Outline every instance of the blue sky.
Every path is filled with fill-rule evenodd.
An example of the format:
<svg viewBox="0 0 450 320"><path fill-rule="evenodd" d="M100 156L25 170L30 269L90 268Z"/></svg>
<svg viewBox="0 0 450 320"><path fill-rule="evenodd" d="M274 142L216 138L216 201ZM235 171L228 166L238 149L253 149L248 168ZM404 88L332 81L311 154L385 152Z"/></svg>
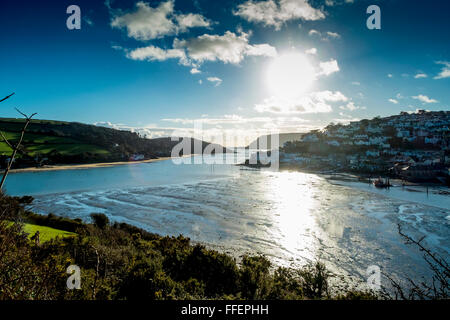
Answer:
<svg viewBox="0 0 450 320"><path fill-rule="evenodd" d="M207 0L91 1L37 1L3 0L0 5L0 97L14 91L17 95L2 104L2 117L16 117L15 106L26 112L38 112L39 118L82 122L142 131L152 137L168 135L176 128L180 133L193 128L194 120L201 119L206 130L211 134L223 132L229 135L252 136L267 130L286 132L302 132L336 122L390 115L418 109L437 110L450 110L450 26L448 1L354 0L273 0L251 1L246 0L214 1ZM81 30L68 30L66 26L66 8L73 3L81 7ZM366 26L366 8L373 3L381 8L381 30L369 30ZM306 66L297 61L308 61ZM281 67L273 72L274 65Z"/></svg>

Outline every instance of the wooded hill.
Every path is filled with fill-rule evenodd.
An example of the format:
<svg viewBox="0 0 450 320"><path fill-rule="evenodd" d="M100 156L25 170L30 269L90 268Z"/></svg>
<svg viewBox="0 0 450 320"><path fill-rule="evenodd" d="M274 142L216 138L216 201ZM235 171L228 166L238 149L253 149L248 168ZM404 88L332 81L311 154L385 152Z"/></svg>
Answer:
<svg viewBox="0 0 450 320"><path fill-rule="evenodd" d="M25 134L23 142L16 159L14 167L24 167L49 164L90 163L100 162L127 161L133 154L142 154L147 159L170 156L172 148L180 142L166 138L148 139L140 137L136 132L119 130L80 123L48 120L32 120ZM24 119L0 118L0 129L8 140L14 143L18 140L23 125ZM0 142L0 164L3 168L6 160L11 154L11 148L4 142ZM203 149L211 143L201 141ZM221 146L217 146L217 150L227 151Z"/></svg>
<svg viewBox="0 0 450 320"><path fill-rule="evenodd" d="M277 147L281 147L287 142L297 141L302 139L301 138L306 134L304 133L279 133L278 136L278 141L277 145L272 146L272 135L264 135L259 137L248 145L246 148L251 149L269 149Z"/></svg>

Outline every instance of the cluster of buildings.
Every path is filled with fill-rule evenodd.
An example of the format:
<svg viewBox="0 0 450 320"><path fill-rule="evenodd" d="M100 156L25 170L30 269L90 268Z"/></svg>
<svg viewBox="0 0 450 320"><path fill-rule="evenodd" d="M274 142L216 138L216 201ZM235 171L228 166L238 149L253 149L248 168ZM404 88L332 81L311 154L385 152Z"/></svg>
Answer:
<svg viewBox="0 0 450 320"><path fill-rule="evenodd" d="M279 154L281 163L289 163L317 169L342 169L353 171L380 173L385 173L389 172L408 180L430 180L444 178L449 175L450 159L450 111L431 112L419 110L414 113L403 112L398 115L382 118L377 117L371 120L352 121L348 125L336 124L331 124L321 130L314 130L304 135L301 140L286 143Z"/></svg>
<svg viewBox="0 0 450 320"><path fill-rule="evenodd" d="M141 154L133 154L129 157L129 161L140 161L145 160L145 155Z"/></svg>

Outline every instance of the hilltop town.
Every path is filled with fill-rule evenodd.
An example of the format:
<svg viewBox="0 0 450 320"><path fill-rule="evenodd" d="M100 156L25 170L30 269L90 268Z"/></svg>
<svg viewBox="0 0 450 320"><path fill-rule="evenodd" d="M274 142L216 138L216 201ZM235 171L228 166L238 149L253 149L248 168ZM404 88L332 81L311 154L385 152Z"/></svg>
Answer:
<svg viewBox="0 0 450 320"><path fill-rule="evenodd" d="M313 130L303 136L301 140L285 143L280 153L280 164L286 166L295 166L306 169L317 170L332 170L394 176L405 180L418 182L429 181L448 183L449 179L450 155L450 111L431 112L423 110L419 110L414 113L402 112L398 115L383 118L377 117L370 120L352 121L348 125L336 124L331 124L321 130Z"/></svg>

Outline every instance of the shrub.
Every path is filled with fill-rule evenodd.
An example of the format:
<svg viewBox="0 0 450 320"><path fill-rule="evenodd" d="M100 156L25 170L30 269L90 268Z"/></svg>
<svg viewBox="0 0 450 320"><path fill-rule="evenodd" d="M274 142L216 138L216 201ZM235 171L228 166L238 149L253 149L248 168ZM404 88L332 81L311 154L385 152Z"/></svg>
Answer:
<svg viewBox="0 0 450 320"><path fill-rule="evenodd" d="M269 284L270 280L270 270L271 264L269 260L263 256L249 257L251 256L244 256L242 262L240 273L240 289L243 298L248 299L264 299L268 295L270 288Z"/></svg>
<svg viewBox="0 0 450 320"><path fill-rule="evenodd" d="M318 262L308 264L297 272L300 277L300 283L303 292L306 297L314 299L317 298L330 297L329 289L328 280L331 274L327 270L325 265L321 262L317 261Z"/></svg>
<svg viewBox="0 0 450 320"><path fill-rule="evenodd" d="M105 214L97 213L92 213L90 216L93 221L94 225L101 229L105 229L109 224L109 220L107 216Z"/></svg>
<svg viewBox="0 0 450 320"><path fill-rule="evenodd" d="M273 300L294 300L303 299L303 293L299 279L294 273L291 269L281 267L276 269L273 276L272 284L270 292L267 298Z"/></svg>
<svg viewBox="0 0 450 320"><path fill-rule="evenodd" d="M206 249L204 246L196 245L191 251L182 264L178 278L185 280L193 278L205 283L205 294L209 297L217 297L218 295L229 294L235 294L237 291L237 284L239 275L238 268L234 259L227 255L211 250Z"/></svg>

